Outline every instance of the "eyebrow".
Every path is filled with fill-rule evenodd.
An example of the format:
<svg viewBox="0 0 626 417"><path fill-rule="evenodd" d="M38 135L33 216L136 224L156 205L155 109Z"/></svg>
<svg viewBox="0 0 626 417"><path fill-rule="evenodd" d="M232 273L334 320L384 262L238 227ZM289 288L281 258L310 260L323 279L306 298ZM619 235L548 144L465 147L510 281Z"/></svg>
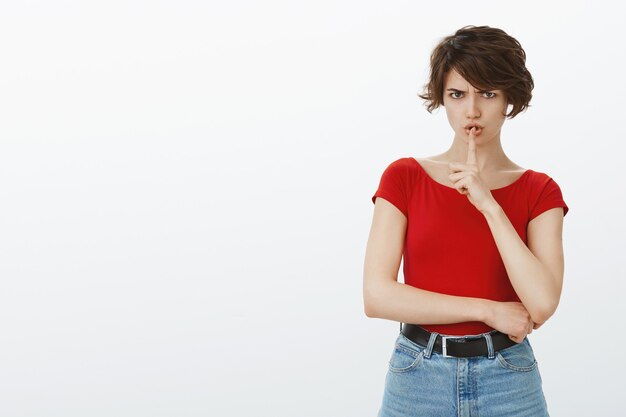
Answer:
<svg viewBox="0 0 626 417"><path fill-rule="evenodd" d="M445 91L463 92L465 92L465 90L461 90L453 88L449 88ZM484 92L489 92L493 90L478 90L474 92L477 92L481 93Z"/></svg>

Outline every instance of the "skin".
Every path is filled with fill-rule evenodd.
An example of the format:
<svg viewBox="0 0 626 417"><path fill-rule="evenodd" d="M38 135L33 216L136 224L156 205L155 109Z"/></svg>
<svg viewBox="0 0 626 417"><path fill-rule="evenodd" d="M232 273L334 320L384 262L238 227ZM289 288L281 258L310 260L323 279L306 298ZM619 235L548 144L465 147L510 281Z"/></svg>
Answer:
<svg viewBox="0 0 626 417"><path fill-rule="evenodd" d="M467 157L465 163L458 163L452 162L448 164L452 173L448 176L459 193L467 196L469 201L480 211L484 213L488 212L494 206L498 206L485 182L482 180L481 171L478 167L477 160L478 160L477 153L476 139L474 135L475 128L472 128L468 136L468 148ZM508 334L511 339L518 343L528 334L532 333L532 330L541 326L533 322L530 314L522 303L516 302L502 304L508 304L505 309L500 308L501 312L493 316L500 319L500 324L496 325L492 321L492 326ZM523 328L523 334L519 336L519 328ZM518 334L512 334L517 331Z"/></svg>
<svg viewBox="0 0 626 417"><path fill-rule="evenodd" d="M444 178L443 182L453 184L445 179L446 175L450 173L447 165L451 162L465 162L469 149L469 136L464 126L473 121L484 127L479 135L475 136L476 146L480 152L477 156L476 164L480 170L482 179L490 188L497 188L511 183L525 170L517 165L506 156L501 144L501 129L506 119L505 114L508 104L504 93L500 90L492 90L480 92L454 70L450 70L444 78L444 86L443 103L448 121L454 132L452 144L446 152L426 159L432 167L434 178ZM459 91L448 91L454 89Z"/></svg>
<svg viewBox="0 0 626 417"><path fill-rule="evenodd" d="M467 196L469 201L483 214L490 216L498 210L499 205L491 193L489 185L491 178L500 171L514 169L515 165L506 156L502 148L500 135L508 103L502 91L498 90L479 91L453 69L448 73L444 83L444 104L448 120L455 133L452 145L448 151L441 156L440 161L448 160L448 179L459 193ZM528 334L541 326L533 321L530 314L522 303L513 302L511 303L500 303L499 312L493 315L490 325L510 334L510 338L518 343ZM467 131L464 126L475 121L483 127L477 137L475 128ZM515 239L509 231L501 230L502 239ZM456 162L463 158L464 162ZM495 321L499 318L499 324Z"/></svg>
<svg viewBox="0 0 626 417"><path fill-rule="evenodd" d="M504 212L491 195L491 189L508 185L519 177L523 169L512 162L505 155L500 142L500 132L505 119L507 103L501 91L479 92L453 70L447 75L444 85L444 105L450 125L455 133L452 145L445 153L427 159L431 176L442 183L448 182L469 200L485 217L502 258L512 285L522 302L501 302L479 298L453 296L428 291L399 283L397 279L407 227L407 217L392 204L383 198L376 199L373 219L365 255L363 296L366 315L406 323L443 324L479 320L506 334L517 343L521 343L527 334L540 327L556 310L563 282L563 259L562 236L563 211L560 207L547 210L529 222L527 228L527 246L521 239ZM473 120L484 127L479 136L465 131L464 126ZM455 88L462 91L449 96L446 88Z"/></svg>

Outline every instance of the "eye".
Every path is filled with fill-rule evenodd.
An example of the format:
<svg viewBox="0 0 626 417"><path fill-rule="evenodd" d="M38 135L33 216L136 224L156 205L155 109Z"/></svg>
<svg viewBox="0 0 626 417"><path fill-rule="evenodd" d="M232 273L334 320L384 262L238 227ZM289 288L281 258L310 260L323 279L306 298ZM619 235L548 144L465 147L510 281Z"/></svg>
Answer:
<svg viewBox="0 0 626 417"><path fill-rule="evenodd" d="M486 98L493 98L497 95L494 93L489 91L485 91L487 92L484 92L484 94L490 94L492 95Z"/></svg>
<svg viewBox="0 0 626 417"><path fill-rule="evenodd" d="M457 94L462 94L462 93L458 91L455 91L449 94L449 96L453 98L460 98L453 95Z"/></svg>

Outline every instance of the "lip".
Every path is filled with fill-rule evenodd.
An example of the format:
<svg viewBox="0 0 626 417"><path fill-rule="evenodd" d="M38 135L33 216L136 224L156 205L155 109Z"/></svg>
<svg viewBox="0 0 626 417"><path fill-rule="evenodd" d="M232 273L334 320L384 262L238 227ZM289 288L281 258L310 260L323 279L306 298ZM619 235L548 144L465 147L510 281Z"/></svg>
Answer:
<svg viewBox="0 0 626 417"><path fill-rule="evenodd" d="M471 131L472 128L475 128L474 134L476 138L477 137L481 135L483 129L482 126L476 123L471 123L465 126L465 131L467 135L471 135L472 134Z"/></svg>

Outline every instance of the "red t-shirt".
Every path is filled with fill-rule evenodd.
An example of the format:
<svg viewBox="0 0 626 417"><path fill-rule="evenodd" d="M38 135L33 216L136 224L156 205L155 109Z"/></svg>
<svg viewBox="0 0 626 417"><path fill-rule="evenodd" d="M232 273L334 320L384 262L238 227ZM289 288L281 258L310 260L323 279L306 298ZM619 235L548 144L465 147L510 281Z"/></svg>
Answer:
<svg viewBox="0 0 626 417"><path fill-rule="evenodd" d="M403 253L404 283L425 290L452 295L490 299L497 301L521 301L512 286L488 224L483 214L463 195L453 188L439 183L429 176L417 160L411 157L404 157L393 162L384 170L377 190L371 199L374 204L376 197L381 197L393 204L407 217L407 229ZM522 240L527 244L526 229L530 220L549 209L562 206L565 214L569 211L558 184L546 174L528 169L513 184L490 191L494 198L501 206ZM488 332L495 329L482 322L473 321L460 323L419 325L427 330L449 335L471 335Z"/></svg>

